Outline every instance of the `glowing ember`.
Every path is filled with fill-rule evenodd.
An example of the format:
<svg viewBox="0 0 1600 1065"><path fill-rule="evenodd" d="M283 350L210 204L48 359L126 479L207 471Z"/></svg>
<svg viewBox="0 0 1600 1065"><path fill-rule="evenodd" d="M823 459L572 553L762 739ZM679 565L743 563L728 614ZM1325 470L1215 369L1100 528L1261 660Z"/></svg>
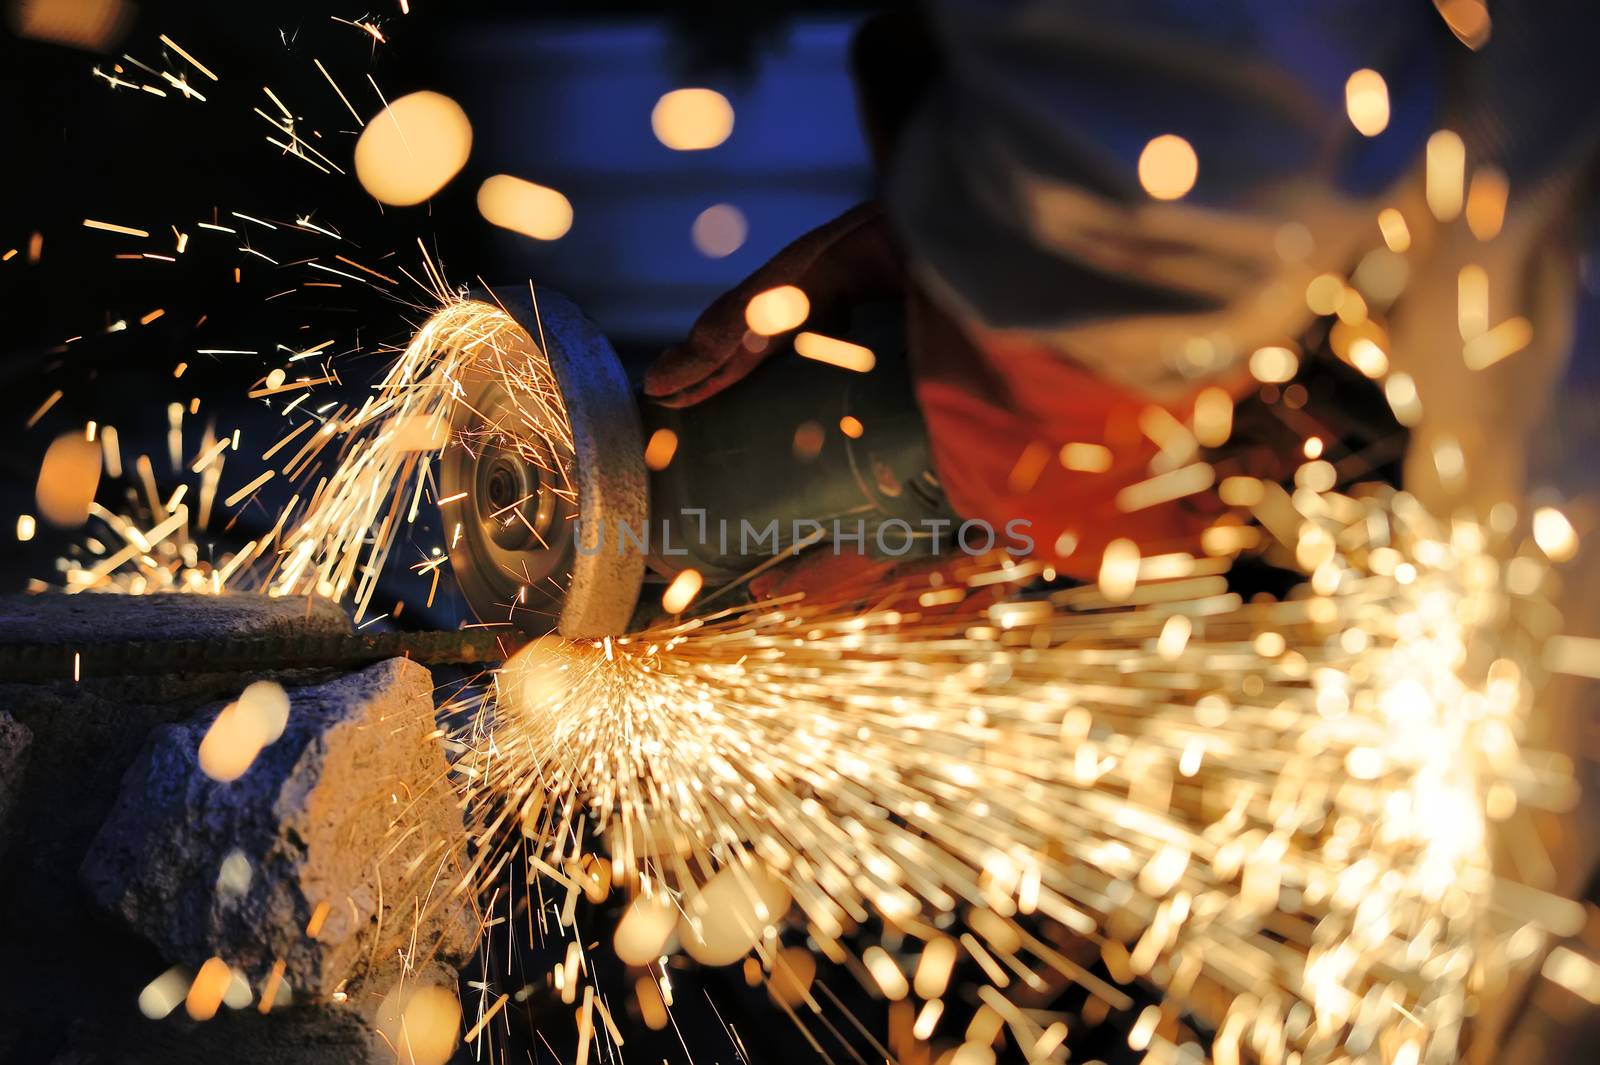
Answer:
<svg viewBox="0 0 1600 1065"><path fill-rule="evenodd" d="M88 51L108 50L122 34L134 14L131 5L125 6L122 0L15 0L11 15L16 32L21 36L75 47Z"/></svg>
<svg viewBox="0 0 1600 1065"><path fill-rule="evenodd" d="M66 527L82 526L87 520L99 485L101 470L101 447L86 439L83 433L74 432L61 435L51 443L42 462L37 482L35 495L40 515L55 526ZM23 526L19 522L19 538Z"/></svg>
<svg viewBox="0 0 1600 1065"><path fill-rule="evenodd" d="M752 332L764 336L771 336L797 328L805 321L810 312L810 302L803 290L791 285L784 285L767 290L752 297L747 306L745 315L747 324Z"/></svg>
<svg viewBox="0 0 1600 1065"><path fill-rule="evenodd" d="M1568 561L1576 555L1578 547L1577 535L1571 523L1561 511L1553 507L1542 507L1535 510L1532 519L1532 531L1535 542L1550 560L1558 563Z"/></svg>
<svg viewBox="0 0 1600 1065"><path fill-rule="evenodd" d="M800 332L794 339L795 351L804 357L844 369L862 373L870 371L874 367L876 360L874 353L866 347L812 332ZM763 328L777 324L781 319L775 315L762 322ZM753 326L756 319L753 314L750 319L754 331L761 332Z"/></svg>
<svg viewBox="0 0 1600 1065"><path fill-rule="evenodd" d="M1346 107L1351 123L1363 136L1374 137L1386 130L1390 117L1390 103L1386 82L1378 72L1370 69L1361 69L1350 75L1345 85Z"/></svg>
<svg viewBox="0 0 1600 1065"><path fill-rule="evenodd" d="M152 1020L163 1019L184 1002L191 982L191 976L184 968L176 966L169 969L153 980L141 991L138 1000L138 1008L143 1015Z"/></svg>
<svg viewBox="0 0 1600 1065"><path fill-rule="evenodd" d="M354 165L357 178L368 193L381 202L395 207L419 204L441 190L465 165L472 145L472 128L464 112L454 101L438 93L423 90L395 99L383 112L367 123L355 148Z"/></svg>
<svg viewBox="0 0 1600 1065"><path fill-rule="evenodd" d="M680 151L706 150L720 145L731 135L734 124L734 113L731 104L722 94L708 88L685 88L666 93L658 100L651 113L651 125L657 139L668 148Z"/></svg>
<svg viewBox="0 0 1600 1065"><path fill-rule="evenodd" d="M1409 249L1411 241L1409 228L1402 213L1394 208L1384 208L1378 215L1379 226L1386 245L1393 253L1403 253Z"/></svg>
<svg viewBox="0 0 1600 1065"><path fill-rule="evenodd" d="M717 204L703 210L695 219L691 228L691 238L696 249L709 258L723 258L734 253L744 244L748 231L748 224L744 215L738 208L730 204Z"/></svg>
<svg viewBox="0 0 1600 1065"><path fill-rule="evenodd" d="M1509 193L1508 181L1504 172L1492 166L1485 166L1475 169L1469 185L1465 210L1468 226L1475 237L1481 241L1489 241L1499 234L1504 221L1505 210Z"/></svg>
<svg viewBox="0 0 1600 1065"><path fill-rule="evenodd" d="M650 895L641 895L632 902L619 922L614 935L614 949L618 958L628 965L641 966L648 964L663 954L677 926L679 915L675 906L658 893Z"/></svg>
<svg viewBox="0 0 1600 1065"><path fill-rule="evenodd" d="M652 470L662 470L668 467L676 453L678 442L677 434L670 429L662 428L654 431L646 445L644 460L647 467Z"/></svg>
<svg viewBox="0 0 1600 1065"><path fill-rule="evenodd" d="M403 983L385 997L378 1008L375 1023L378 1033L393 1050L400 1065L445 1065L457 1048L462 1008L453 993L436 986L416 986Z"/></svg>
<svg viewBox="0 0 1600 1065"><path fill-rule="evenodd" d="M1426 150L1426 199L1430 210L1439 221L1450 221L1457 217L1462 211L1464 190L1465 147L1460 136L1451 130L1439 130L1428 139Z"/></svg>
<svg viewBox="0 0 1600 1065"><path fill-rule="evenodd" d="M221 958L211 957L203 964L190 986L185 1001L186 1009L192 1020L203 1021L211 1019L221 1005L234 979L233 971Z"/></svg>
<svg viewBox="0 0 1600 1065"><path fill-rule="evenodd" d="M1149 141L1142 150L1138 160L1138 175L1140 183L1147 194L1158 200L1179 200L1192 190L1198 175L1198 160L1193 148L1184 138L1173 134L1164 134Z"/></svg>
<svg viewBox="0 0 1600 1065"><path fill-rule="evenodd" d="M1202 390L1196 398L1193 417L1195 437L1202 446L1216 448L1226 443L1232 432L1234 401L1225 389L1213 386Z"/></svg>
<svg viewBox="0 0 1600 1065"><path fill-rule="evenodd" d="M1061 465L1065 468L1076 472L1099 473L1110 469L1113 459L1111 451L1103 445L1090 443L1074 442L1062 445L1058 457Z"/></svg>
<svg viewBox="0 0 1600 1065"><path fill-rule="evenodd" d="M253 683L245 689L238 701L227 704L208 729L197 750L200 768L213 779L224 782L236 780L247 771L265 746L275 741L282 735L289 713L289 698L280 685L266 681Z"/></svg>
<svg viewBox="0 0 1600 1065"><path fill-rule="evenodd" d="M272 743L282 736L290 714L290 700L282 686L273 681L257 681L246 687L239 697L238 704L239 713L250 720L252 727L259 736L263 745Z"/></svg>
<svg viewBox="0 0 1600 1065"><path fill-rule="evenodd" d="M1257 349L1250 357L1249 365L1252 376L1264 383L1283 383L1293 379L1298 370L1299 363L1298 356L1288 348L1280 346L1268 346Z"/></svg>
<svg viewBox="0 0 1600 1065"><path fill-rule="evenodd" d="M513 176L501 174L493 176L484 181L477 194L478 209L484 218L492 224L538 240L553 241L565 235L573 224L573 210L570 201L561 192Z"/></svg>
<svg viewBox="0 0 1600 1065"><path fill-rule="evenodd" d="M662 602L663 609L670 614L678 614L685 610L699 592L703 582L701 575L696 570L686 569L677 575L663 595Z"/></svg>
<svg viewBox="0 0 1600 1065"><path fill-rule="evenodd" d="M213 779L224 782L235 780L247 772L262 748L262 736L256 721L240 711L237 703L230 703L221 712L203 737L198 750L199 765L204 773Z"/></svg>

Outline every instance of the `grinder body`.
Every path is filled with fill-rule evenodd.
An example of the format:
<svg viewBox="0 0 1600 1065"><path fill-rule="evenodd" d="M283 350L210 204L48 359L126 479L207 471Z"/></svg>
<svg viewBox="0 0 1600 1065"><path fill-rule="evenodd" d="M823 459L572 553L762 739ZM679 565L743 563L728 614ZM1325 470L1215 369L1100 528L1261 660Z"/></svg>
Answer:
<svg viewBox="0 0 1600 1065"><path fill-rule="evenodd" d="M878 557L925 553L932 541L927 529L952 518L931 468L924 425L913 395L898 304L881 304L859 309L850 321L846 338L875 352L876 366L862 374L799 357L788 338L773 338L775 349L740 382L688 408L668 408L646 403L641 408L646 435L663 428L677 435L677 451L666 468L649 473L650 517L655 535L648 556L651 572L669 576L686 567L698 569L709 586L737 579L815 539L814 550L859 552ZM842 431L848 423L858 436Z"/></svg>
<svg viewBox="0 0 1600 1065"><path fill-rule="evenodd" d="M574 638L620 635L659 614L659 597L645 589L691 567L700 572L708 589L727 584L803 549L904 557L931 551L936 541L926 530L954 521L930 465L924 425L913 396L900 307L886 303L857 309L840 332L877 355L874 369L861 374L802 358L786 337L743 380L690 408L667 408L639 399L605 337L569 301L547 290L499 290L492 298L516 318L535 348L548 360L571 426L571 447L550 458L564 465L572 491L556 492L550 470L530 467L505 434L525 432L528 419L502 410L493 373L469 384L441 470L441 496L467 491L469 519L450 559L473 612L486 621L509 621L533 635L553 631ZM664 469L646 471L643 442L658 430L671 430L678 444ZM847 417L858 436L840 430Z"/></svg>

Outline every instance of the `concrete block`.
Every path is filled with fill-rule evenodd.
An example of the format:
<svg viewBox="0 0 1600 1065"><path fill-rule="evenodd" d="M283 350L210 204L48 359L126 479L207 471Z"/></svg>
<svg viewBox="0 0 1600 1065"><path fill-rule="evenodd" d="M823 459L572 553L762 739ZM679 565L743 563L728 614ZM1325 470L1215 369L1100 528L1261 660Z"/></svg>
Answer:
<svg viewBox="0 0 1600 1065"><path fill-rule="evenodd" d="M0 710L0 858L5 855L10 835L13 812L19 801L28 754L32 741L32 732L8 712Z"/></svg>
<svg viewBox="0 0 1600 1065"><path fill-rule="evenodd" d="M472 953L476 929L463 896L451 894L465 864L465 832L434 723L431 675L417 664L399 658L316 685L291 689L287 727L235 781L215 781L204 772L196 752L221 707L188 721L159 727L123 780L122 791L82 864L84 883L94 900L156 946L165 958L196 967L214 955L246 974L257 989L280 958L295 997L325 998L358 982L372 964L404 951L420 962L459 963Z"/></svg>

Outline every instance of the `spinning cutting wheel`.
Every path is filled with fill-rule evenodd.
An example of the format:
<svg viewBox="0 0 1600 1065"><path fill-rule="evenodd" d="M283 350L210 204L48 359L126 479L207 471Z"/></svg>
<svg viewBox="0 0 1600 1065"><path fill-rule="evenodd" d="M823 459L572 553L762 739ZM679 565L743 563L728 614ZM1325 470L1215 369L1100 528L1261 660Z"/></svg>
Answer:
<svg viewBox="0 0 1600 1065"><path fill-rule="evenodd" d="M568 637L596 637L624 632L637 601L644 573L644 559L638 548L608 534L596 550L578 551L579 532L593 549L597 530L643 529L649 513L638 405L617 357L602 333L569 301L547 290L505 289L492 296L522 327L506 360L542 369L547 360L554 395L534 401L490 365L461 382L465 392L455 406L452 441L440 459L440 497L461 499L446 519L452 566L473 612L487 622L508 620L530 634L555 630ZM563 407L567 426L558 425Z"/></svg>

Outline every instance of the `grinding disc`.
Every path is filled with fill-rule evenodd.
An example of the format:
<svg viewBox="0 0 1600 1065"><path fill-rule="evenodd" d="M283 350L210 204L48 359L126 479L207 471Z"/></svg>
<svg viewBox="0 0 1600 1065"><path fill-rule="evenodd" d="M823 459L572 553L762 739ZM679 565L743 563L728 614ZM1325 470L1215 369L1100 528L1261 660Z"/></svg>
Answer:
<svg viewBox="0 0 1600 1065"><path fill-rule="evenodd" d="M497 289L489 300L512 314L526 335L515 338L528 349L512 353L517 358L546 356L570 424L570 442L544 434L526 409L526 400L490 368L461 382L464 393L456 406L451 443L440 460L440 498L462 497L447 526L459 520L462 529L449 554L462 591L479 619L494 622L508 619L528 633L556 632L575 639L623 634L634 611L645 569L640 549L616 534L620 524L642 532L648 517L647 486L638 408L624 372L606 337L569 300L545 289ZM579 531L589 551L576 550Z"/></svg>

